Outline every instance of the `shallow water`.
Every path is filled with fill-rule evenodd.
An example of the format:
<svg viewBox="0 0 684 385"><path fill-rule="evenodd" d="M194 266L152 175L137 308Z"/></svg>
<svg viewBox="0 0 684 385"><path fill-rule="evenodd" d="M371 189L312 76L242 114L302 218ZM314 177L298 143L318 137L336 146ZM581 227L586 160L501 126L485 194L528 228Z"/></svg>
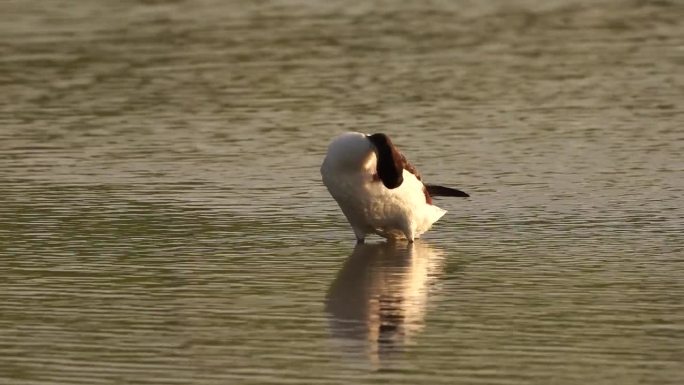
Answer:
<svg viewBox="0 0 684 385"><path fill-rule="evenodd" d="M79 3L4 1L0 6L0 274L0 382L14 384L139 383L220 384L295 383L678 384L684 381L684 154L683 106L684 8L679 1L521 1L398 3L265 1L242 4L212 0ZM387 132L428 180L469 191L471 198L437 200L449 213L414 246L376 243L354 248L353 233L320 182L318 169L330 137L342 131Z"/></svg>

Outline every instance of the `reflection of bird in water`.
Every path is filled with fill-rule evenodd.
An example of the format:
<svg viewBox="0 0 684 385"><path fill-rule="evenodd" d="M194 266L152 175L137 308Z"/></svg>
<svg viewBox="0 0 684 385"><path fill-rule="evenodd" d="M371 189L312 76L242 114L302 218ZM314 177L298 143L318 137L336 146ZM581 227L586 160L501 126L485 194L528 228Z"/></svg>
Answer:
<svg viewBox="0 0 684 385"><path fill-rule="evenodd" d="M365 352L374 366L379 365L381 360L390 353L401 349L424 325L425 311L430 283L441 271L443 258L439 252L421 241L413 244L401 243L358 244L351 255L345 262L329 290L326 302L326 309L329 314L332 335L341 348L348 348L356 353Z"/></svg>

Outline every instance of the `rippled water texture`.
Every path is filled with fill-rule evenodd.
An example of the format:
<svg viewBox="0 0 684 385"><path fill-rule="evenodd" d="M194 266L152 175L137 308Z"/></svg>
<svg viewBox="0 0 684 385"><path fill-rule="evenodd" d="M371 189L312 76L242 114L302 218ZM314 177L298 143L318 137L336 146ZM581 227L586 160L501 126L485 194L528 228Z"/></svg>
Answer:
<svg viewBox="0 0 684 385"><path fill-rule="evenodd" d="M680 1L547 1L523 0L399 2L333 1L284 1L232 2L213 0L36 1L4 0L0 10L0 384L340 384L361 383L436 384L684 384L684 4ZM346 130L388 133L428 181L461 188L473 197L436 201L450 212L416 245L377 243L354 247L354 235L321 183L318 169L330 137Z"/></svg>

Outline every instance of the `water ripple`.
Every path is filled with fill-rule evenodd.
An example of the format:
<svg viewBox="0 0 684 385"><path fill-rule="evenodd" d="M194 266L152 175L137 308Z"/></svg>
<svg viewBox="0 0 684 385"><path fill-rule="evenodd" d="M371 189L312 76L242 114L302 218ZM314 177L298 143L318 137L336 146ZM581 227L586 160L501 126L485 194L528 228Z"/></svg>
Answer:
<svg viewBox="0 0 684 385"><path fill-rule="evenodd" d="M216 383L255 384L309 383L672 384L682 383L683 282L684 177L681 90L682 5L671 1L542 2L534 0L398 4L343 1L309 4L275 1L236 5L214 0L93 2L66 7L61 2L3 1L0 29L0 272L0 382L17 384ZM355 248L353 235L341 213L319 181L318 168L330 137L344 130L389 133L430 182L457 186L472 194L469 200L437 200L449 213L414 247L378 244Z"/></svg>

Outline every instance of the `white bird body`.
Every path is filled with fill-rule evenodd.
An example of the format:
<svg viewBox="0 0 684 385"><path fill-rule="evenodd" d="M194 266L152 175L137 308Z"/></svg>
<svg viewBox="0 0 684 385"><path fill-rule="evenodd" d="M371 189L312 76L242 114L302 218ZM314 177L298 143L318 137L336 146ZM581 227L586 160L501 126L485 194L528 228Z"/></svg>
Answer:
<svg viewBox="0 0 684 385"><path fill-rule="evenodd" d="M376 134L372 136L354 132L349 132L336 137L331 143L321 169L323 182L348 220L356 236L358 242L363 242L367 234L376 234L389 239L406 239L411 242L429 229L446 211L432 204L428 192L419 175L414 175L415 169L406 163L403 157L383 134ZM399 185L395 187L389 182L393 188L388 188L385 184L387 177L378 166L380 156L390 156L388 145L391 149L396 164L398 174L393 177L398 180ZM378 150L378 146L369 138L381 135L386 139L385 152Z"/></svg>

